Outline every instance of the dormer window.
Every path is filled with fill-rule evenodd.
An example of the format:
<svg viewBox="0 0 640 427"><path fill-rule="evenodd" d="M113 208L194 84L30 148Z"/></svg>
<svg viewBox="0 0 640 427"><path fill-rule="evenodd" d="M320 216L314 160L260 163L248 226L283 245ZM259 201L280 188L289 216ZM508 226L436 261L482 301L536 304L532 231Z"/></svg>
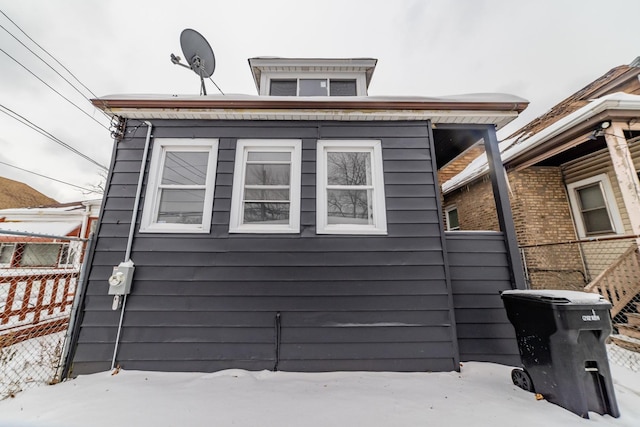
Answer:
<svg viewBox="0 0 640 427"><path fill-rule="evenodd" d="M366 96L368 88L377 60L369 58L343 59L271 58L251 58L249 61L256 86L260 95L265 96L291 96L310 97L317 96L321 97L332 96Z"/></svg>
<svg viewBox="0 0 640 427"><path fill-rule="evenodd" d="M270 96L357 96L357 79L338 79L316 78L301 78L297 79L270 79Z"/></svg>

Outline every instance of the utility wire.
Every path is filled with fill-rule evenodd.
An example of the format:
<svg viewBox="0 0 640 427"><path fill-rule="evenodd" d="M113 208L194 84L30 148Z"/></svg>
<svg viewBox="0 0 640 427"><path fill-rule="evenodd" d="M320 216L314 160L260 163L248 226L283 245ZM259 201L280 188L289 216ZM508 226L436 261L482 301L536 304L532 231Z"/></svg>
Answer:
<svg viewBox="0 0 640 427"><path fill-rule="evenodd" d="M71 76L85 89L95 98L99 97L94 93L81 81L66 67L51 54L44 48L33 39L18 25L2 11L0 9L0 13L1 13L23 34L33 43L44 52L59 65Z"/></svg>
<svg viewBox="0 0 640 427"><path fill-rule="evenodd" d="M2 164L22 171L35 175L54 181L80 189L86 191L93 193L99 193L98 191L73 184L63 181L47 176L31 171L21 168L17 166L6 163L7 162L0 161L0 164Z"/></svg>
<svg viewBox="0 0 640 427"><path fill-rule="evenodd" d="M0 112L1 112L27 126L60 145L68 150L108 172L108 168L66 143L19 114L0 103Z"/></svg>
<svg viewBox="0 0 640 427"><path fill-rule="evenodd" d="M76 104L67 98L47 83L43 80L21 63L0 47L0 52L4 53L7 56L19 65L45 85L57 94L75 107L84 114L104 128L110 131L110 129L88 113Z"/></svg>
<svg viewBox="0 0 640 427"><path fill-rule="evenodd" d="M71 82L65 77L57 70L53 67L40 56L32 50L13 34L2 25L0 23L0 27L31 53L47 66L67 83L78 93L84 98L89 101L88 97L81 91ZM104 111L100 110L108 119L110 117ZM63 66L56 59L56 62L62 66L65 70L67 69ZM82 85L86 89L93 94L86 86ZM49 56L53 58L52 55L45 51ZM44 49L38 45L43 51ZM22 30L18 26L18 29ZM1 13L6 16L3 12ZM29 39L33 41L30 37Z"/></svg>

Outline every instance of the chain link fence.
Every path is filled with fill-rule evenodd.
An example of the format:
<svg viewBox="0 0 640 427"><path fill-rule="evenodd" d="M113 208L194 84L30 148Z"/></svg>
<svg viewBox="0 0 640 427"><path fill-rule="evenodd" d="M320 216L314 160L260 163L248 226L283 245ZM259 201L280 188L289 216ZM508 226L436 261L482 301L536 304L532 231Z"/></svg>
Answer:
<svg viewBox="0 0 640 427"><path fill-rule="evenodd" d="M579 240L558 243L520 246L521 253L525 269L526 278L531 289L558 289L594 292L602 295L612 304L611 315L613 326L613 332L608 341L609 356L611 361L635 371L640 371L640 255L638 249L640 241L640 236L620 236L611 238Z"/></svg>
<svg viewBox="0 0 640 427"><path fill-rule="evenodd" d="M49 384L57 382L65 348L67 331L73 303L79 281L82 260L86 242L76 238L46 237L42 235L10 234L3 232L0 236L0 400L12 396L27 388L44 383Z"/></svg>

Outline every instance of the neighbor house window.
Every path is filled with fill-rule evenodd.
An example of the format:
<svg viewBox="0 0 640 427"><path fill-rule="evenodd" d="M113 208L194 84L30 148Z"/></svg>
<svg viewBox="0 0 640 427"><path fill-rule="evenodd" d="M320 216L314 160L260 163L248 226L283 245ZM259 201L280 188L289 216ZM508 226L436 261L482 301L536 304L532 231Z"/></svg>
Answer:
<svg viewBox="0 0 640 427"><path fill-rule="evenodd" d="M58 262L59 267L72 267L79 262L79 251L81 242L68 242L70 243L65 243L61 246L60 255Z"/></svg>
<svg viewBox="0 0 640 427"><path fill-rule="evenodd" d="M387 234L386 218L381 141L325 140L318 142L317 153L317 232L323 234Z"/></svg>
<svg viewBox="0 0 640 427"><path fill-rule="evenodd" d="M230 233L298 233L300 228L301 144L301 140L239 140L237 144L235 163L230 222Z"/></svg>
<svg viewBox="0 0 640 427"><path fill-rule="evenodd" d="M571 206L574 216L579 236L584 237L607 234L618 234L623 232L623 228L612 188L608 178L606 174L601 174L596 176L567 185Z"/></svg>
<svg viewBox="0 0 640 427"><path fill-rule="evenodd" d="M11 243L2 243L0 246L0 266L10 266L13 256L15 248L15 244Z"/></svg>
<svg viewBox="0 0 640 427"><path fill-rule="evenodd" d="M61 248L61 244L37 243L29 243L24 244L20 259L19 266L24 267L52 267L57 265Z"/></svg>
<svg viewBox="0 0 640 427"><path fill-rule="evenodd" d="M458 215L458 210L456 206L450 206L445 209L447 228L448 231L453 231L460 230Z"/></svg>
<svg viewBox="0 0 640 427"><path fill-rule="evenodd" d="M354 79L339 79L317 78L292 78L288 79L270 79L270 96L357 96L357 81Z"/></svg>
<svg viewBox="0 0 640 427"><path fill-rule="evenodd" d="M140 232L199 233L209 232L212 212L217 156L218 141L210 139L156 139L151 158L151 163Z"/></svg>

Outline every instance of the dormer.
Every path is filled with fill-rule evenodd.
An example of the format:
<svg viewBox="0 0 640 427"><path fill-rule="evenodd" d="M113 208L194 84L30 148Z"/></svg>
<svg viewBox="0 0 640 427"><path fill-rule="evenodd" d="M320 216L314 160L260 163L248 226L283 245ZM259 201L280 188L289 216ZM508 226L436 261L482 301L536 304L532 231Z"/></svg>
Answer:
<svg viewBox="0 0 640 427"><path fill-rule="evenodd" d="M378 59L366 58L340 59L285 58L273 57L258 57L249 59L249 63L259 95L264 96L367 96L367 90Z"/></svg>

